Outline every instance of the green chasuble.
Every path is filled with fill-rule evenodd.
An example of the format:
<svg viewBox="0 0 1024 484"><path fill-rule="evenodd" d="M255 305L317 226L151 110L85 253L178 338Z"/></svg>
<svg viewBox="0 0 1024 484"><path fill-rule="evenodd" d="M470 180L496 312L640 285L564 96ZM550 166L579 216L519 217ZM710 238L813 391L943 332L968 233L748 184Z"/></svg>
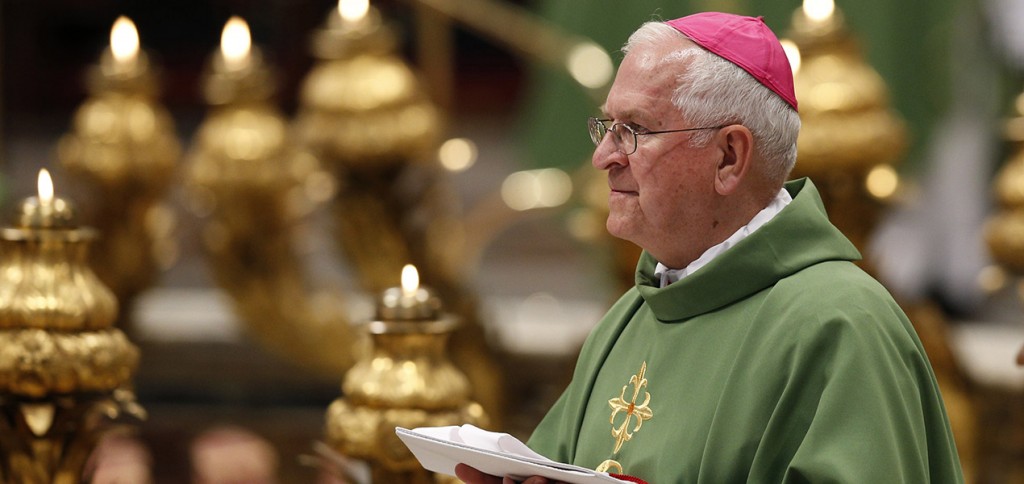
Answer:
<svg viewBox="0 0 1024 484"><path fill-rule="evenodd" d="M635 285L616 303L591 334L583 347L572 382L529 439L529 446L552 459L594 469L608 459L620 464L623 472L653 484L755 482L934 483L964 481L951 431L933 371L911 324L885 288L850 261L860 258L856 248L828 221L815 186L802 179L786 185L794 200L776 217L696 272L663 289L653 275L656 261L645 252L638 266Z"/></svg>

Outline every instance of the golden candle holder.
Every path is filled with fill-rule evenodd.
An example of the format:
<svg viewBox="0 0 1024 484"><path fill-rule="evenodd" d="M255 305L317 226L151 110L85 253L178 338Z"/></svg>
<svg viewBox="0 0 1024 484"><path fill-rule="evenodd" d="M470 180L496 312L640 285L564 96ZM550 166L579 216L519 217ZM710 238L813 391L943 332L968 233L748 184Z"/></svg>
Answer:
<svg viewBox="0 0 1024 484"><path fill-rule="evenodd" d="M988 221L985 230L985 239L992 257L1001 267L1018 276L1024 274L1024 92L1016 98L1014 115L1006 124L1004 137L1014 146L1010 156L996 176L993 188L996 199L999 205L999 212Z"/></svg>
<svg viewBox="0 0 1024 484"><path fill-rule="evenodd" d="M339 188L332 202L337 241L346 260L350 262L364 290L377 294L393 283L388 275L400 273L402 261L412 261L421 271L422 278L435 288L464 322L452 336L453 357L469 374L474 394L496 421L500 421L505 402L502 396L503 373L482 343L485 339L476 314L476 302L465 282L472 256L467 256L466 224L460 217L458 198L434 160L442 123L441 113L429 99L415 72L396 53L396 34L384 24L377 9L364 0L342 0L312 37L312 54L318 59L301 85L299 110L294 125L301 146L313 153L334 176Z"/></svg>
<svg viewBox="0 0 1024 484"><path fill-rule="evenodd" d="M802 126L798 141L798 158L792 176L810 176L820 191L831 220L862 252L877 222L884 202L897 193L898 177L893 166L900 161L906 146L906 131L903 121L890 110L887 86L876 71L865 63L854 38L846 27L842 13L831 0L805 0L803 6L794 12L789 37L798 50L791 58Z"/></svg>
<svg viewBox="0 0 1024 484"><path fill-rule="evenodd" d="M366 460L370 465L373 483L435 483L434 476L423 468L396 435L395 428L470 424L487 426L487 416L480 404L470 401L470 381L446 358L446 342L458 323L457 316L443 312L440 298L427 288L419 286L416 268L408 264L403 270L401 287L386 288L378 301L376 319L364 326L372 339L372 351L353 366L345 376L342 387L343 397L334 401L328 409L326 419L326 440L329 445L346 456Z"/></svg>
<svg viewBox="0 0 1024 484"><path fill-rule="evenodd" d="M220 49L211 55L202 76L204 97L212 109L198 129L187 157L187 184L193 211L205 219L202 236L208 264L218 285L231 296L244 323L261 344L296 361L337 375L353 364L350 324L339 300L307 292L301 257L295 250L304 216L333 193L331 177L320 169L316 158L299 150L292 141L286 119L271 102L275 92L273 73L251 41L247 24L235 16L225 24Z"/></svg>
<svg viewBox="0 0 1024 484"><path fill-rule="evenodd" d="M111 47L103 52L97 65L93 66L86 76L90 97L76 111L70 132L60 139L57 152L59 160L68 172L82 180L91 191L88 197L91 203L83 219L103 234L92 253L92 266L102 281L113 290L121 305L120 318L128 321L135 296L155 282L160 269L167 267L176 259L177 247L171 233L175 222L172 210L161 201L170 186L180 150L171 115L156 100L158 91L154 70L146 53L140 49L137 30L130 20L121 16L111 30ZM129 330L130 323L118 324Z"/></svg>
<svg viewBox="0 0 1024 484"><path fill-rule="evenodd" d="M312 37L312 53L319 59L303 82L295 128L302 146L313 152L338 179L340 188L335 200L340 245L368 290L378 293L388 286L391 274L399 274L403 261L415 261L426 280L448 281L458 279L458 235L462 229L449 213L456 197L441 183L439 170L431 163L440 133L441 114L426 95L416 74L394 51L397 42L393 31L382 22L379 12L364 0L342 0ZM415 220L412 213L419 212L422 221Z"/></svg>
<svg viewBox="0 0 1024 484"><path fill-rule="evenodd" d="M138 349L113 325L118 307L113 293L102 284L86 263L88 244L95 238L95 230L78 227L73 207L66 200L53 196L52 182L44 169L39 176L39 196L25 199L20 205L15 226L0 229L0 436L0 481L7 483L82 483L83 469L94 446L103 435L117 428L113 422L121 417L139 420L146 417L129 386L138 362Z"/></svg>

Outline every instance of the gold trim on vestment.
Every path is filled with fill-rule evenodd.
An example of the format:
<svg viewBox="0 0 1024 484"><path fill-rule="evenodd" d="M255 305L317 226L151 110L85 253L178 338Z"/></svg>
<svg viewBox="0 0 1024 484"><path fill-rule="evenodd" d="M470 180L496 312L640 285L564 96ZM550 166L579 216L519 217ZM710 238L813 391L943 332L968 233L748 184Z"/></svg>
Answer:
<svg viewBox="0 0 1024 484"><path fill-rule="evenodd" d="M612 427L611 433L615 440L613 454L617 454L624 443L632 439L634 433L639 431L643 422L653 417L653 412L649 405L651 398L650 393L645 390L648 381L645 377L646 369L646 361L644 361L638 373L631 376L628 383L623 386L619 396L608 401L612 411L609 421ZM615 461L610 459L603 462L598 468L598 472L605 472L614 467L622 474L622 465ZM620 425L616 427L615 418L621 411L626 415ZM633 386L632 396L629 401L625 400L625 394L629 385ZM643 402L639 404L635 403L643 390L644 397ZM635 425L630 430L630 424L634 416L636 417Z"/></svg>

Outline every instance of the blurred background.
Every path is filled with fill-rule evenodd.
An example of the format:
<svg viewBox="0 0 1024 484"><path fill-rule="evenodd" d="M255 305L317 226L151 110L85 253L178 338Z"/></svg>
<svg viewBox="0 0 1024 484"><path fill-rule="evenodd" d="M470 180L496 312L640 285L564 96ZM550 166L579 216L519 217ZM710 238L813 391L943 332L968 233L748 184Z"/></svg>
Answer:
<svg viewBox="0 0 1024 484"><path fill-rule="evenodd" d="M824 193L831 217L866 254L865 266L904 303L936 367L970 482L1024 482L1024 370L1014 362L1024 343L1024 308L1020 303L1022 174L1012 168L1020 160L1024 4L1010 0L803 1L797 0L582 1L504 0L334 0L0 1L0 203L9 215L36 192L39 169L51 172L55 193L75 203L79 225L98 228L88 264L121 305L112 323L138 348L138 364L122 382L149 415L102 440L88 468L98 482L114 482L118 472L154 482L335 482L339 479L424 482L387 432L394 427L471 422L525 438L568 381L577 350L591 327L631 280L637 249L604 235L605 181L588 166L592 147L583 123L602 103L626 36L643 22L712 9L760 16L803 57L796 79L804 124L796 176L811 176ZM113 31L120 16L130 19L139 51L119 58ZM404 287L403 265L415 264L423 286ZM234 16L245 25L230 36L226 24ZM400 305L428 287L411 310Z"/></svg>

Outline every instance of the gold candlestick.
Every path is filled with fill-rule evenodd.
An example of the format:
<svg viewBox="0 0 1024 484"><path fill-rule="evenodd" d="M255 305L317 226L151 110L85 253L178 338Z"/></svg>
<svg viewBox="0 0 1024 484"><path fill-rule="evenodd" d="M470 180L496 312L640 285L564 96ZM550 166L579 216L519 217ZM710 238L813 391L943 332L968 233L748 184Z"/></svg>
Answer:
<svg viewBox="0 0 1024 484"><path fill-rule="evenodd" d="M487 425L487 417L481 405L469 400L470 386L466 376L447 360L445 348L448 336L458 324L456 316L443 312L440 298L427 288L420 286L415 267L408 265L402 271L402 286L385 289L378 302L376 320L365 325L374 345L369 355L359 360L345 376L342 388L345 397L334 400L326 413L326 439L329 444L344 455L369 461L374 482L399 482L425 484L435 482L432 474L424 470L395 434L395 427L441 426L466 424Z"/></svg>
<svg viewBox="0 0 1024 484"><path fill-rule="evenodd" d="M378 294L391 284L389 274L400 273L402 261L411 261L420 269L423 280L428 281L465 322L452 336L453 358L468 372L476 397L496 421L502 420L504 374L484 344L483 330L477 319L475 298L466 287L467 257L466 227L461 217L458 197L434 159L442 117L425 92L415 72L395 53L395 34L381 21L379 12L365 0L341 0L312 38L312 53L319 59L303 82L300 95L300 108L294 125L302 147L314 154L337 179L339 188L333 203L339 246L366 290Z"/></svg>
<svg viewBox="0 0 1024 484"><path fill-rule="evenodd" d="M153 67L146 53L140 47L138 33L133 23L121 16L111 29L111 47L102 53L99 62L89 70L87 80L90 96L75 113L71 131L60 139L57 152L59 160L69 173L85 181L90 204L84 210L84 221L104 234L92 253L92 266L102 281L113 290L121 304L121 318L128 321L135 296L154 283L160 268L169 266L176 258L177 248L171 234L175 222L172 210L161 202L171 182L180 149L171 116L156 100L158 90ZM124 323L119 325L130 330L130 324Z"/></svg>
<svg viewBox="0 0 1024 484"><path fill-rule="evenodd" d="M73 206L62 198L55 197L48 173L44 169L39 176L39 196L25 199L19 207L15 226L0 229L0 435L0 478L5 482L80 482L85 461L101 436L114 429L113 421L122 415L138 420L145 416L128 387L138 361L138 352L121 331L112 327L117 311L116 299L86 264L87 246L95 236L95 231L78 227Z"/></svg>
<svg viewBox="0 0 1024 484"><path fill-rule="evenodd" d="M247 24L240 18L232 17L224 27L220 48L211 55L202 76L202 90L211 111L198 129L187 159L187 185L192 194L188 199L205 202L190 207L205 220L202 234L207 259L217 283L236 301L236 309L252 334L265 346L296 361L337 376L352 365L350 325L338 299L306 291L302 257L295 248L304 232L298 229L306 214L333 194L330 176L321 170L316 159L298 149L292 141L286 119L270 101L275 92L272 71L253 44Z"/></svg>
<svg viewBox="0 0 1024 484"><path fill-rule="evenodd" d="M428 98L416 74L394 51L396 44L395 33L381 22L380 13L365 0L341 0L312 38L312 53L319 59L303 82L300 93L300 108L294 125L301 145L319 158L338 179L341 186L336 201L340 246L357 270L365 287L377 293L387 287L390 274L399 273L402 261L412 260L418 264L427 281L444 281L457 277L458 269L447 265L459 259L451 256L460 243L452 237L460 231L449 207L455 205L455 196L441 181L438 167L429 164L440 133L440 113ZM401 187L399 179L414 171L420 183ZM419 223L407 219L414 210L430 217ZM450 228L426 235L429 223Z"/></svg>

